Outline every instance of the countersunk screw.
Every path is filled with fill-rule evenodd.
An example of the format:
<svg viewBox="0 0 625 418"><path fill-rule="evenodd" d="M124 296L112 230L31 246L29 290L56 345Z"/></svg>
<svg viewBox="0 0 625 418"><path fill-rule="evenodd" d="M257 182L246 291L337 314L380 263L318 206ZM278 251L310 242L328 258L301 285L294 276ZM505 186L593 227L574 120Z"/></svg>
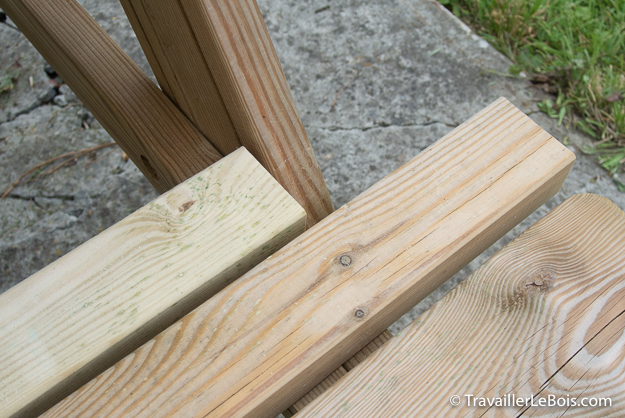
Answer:
<svg viewBox="0 0 625 418"><path fill-rule="evenodd" d="M359 319L360 319L364 318L365 314L364 310L360 309L356 309L354 313L354 316Z"/></svg>
<svg viewBox="0 0 625 418"><path fill-rule="evenodd" d="M339 259L340 264L346 267L351 265L352 263L352 259L350 256L346 255L342 255Z"/></svg>

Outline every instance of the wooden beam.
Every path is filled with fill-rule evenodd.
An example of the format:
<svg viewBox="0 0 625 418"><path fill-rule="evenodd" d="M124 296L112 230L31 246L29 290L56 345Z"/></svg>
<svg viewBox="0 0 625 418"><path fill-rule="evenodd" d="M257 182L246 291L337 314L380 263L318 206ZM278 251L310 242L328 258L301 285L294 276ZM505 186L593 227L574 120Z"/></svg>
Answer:
<svg viewBox="0 0 625 418"><path fill-rule="evenodd" d="M305 230L305 212L246 150L242 148L168 192L0 296L0 416L33 416L46 410L202 303L235 279Z"/></svg>
<svg viewBox="0 0 625 418"><path fill-rule="evenodd" d="M347 371L341 366L326 378L298 401L281 414L286 418L292 418L297 412L301 410L307 405L326 391L333 385L338 382L341 378L347 374Z"/></svg>
<svg viewBox="0 0 625 418"><path fill-rule="evenodd" d="M367 345L326 378L298 401L293 404L289 409L283 412L283 415L288 418L294 415L305 407L335 384L338 380L349 372L384 345L387 341L391 340L393 336L390 331L386 330Z"/></svg>
<svg viewBox="0 0 625 418"><path fill-rule="evenodd" d="M625 264L623 256L625 245L625 213L607 199L596 195L575 195L508 245L370 358L298 414L298 418L330 416L352 417L377 416L381 410L385 416L455 416L542 417L565 416L588 417L625 415ZM609 407L574 407L570 402L575 399L611 398ZM476 398L501 399L508 407L491 408L474 404ZM549 402L550 398L570 403L563 407L540 407L540 402ZM514 399L533 397L535 406L512 403ZM452 396L458 396L459 406L451 406ZM472 402L464 395L474 395Z"/></svg>
<svg viewBox="0 0 625 418"><path fill-rule="evenodd" d="M220 154L167 97L163 94L75 0L0 0L0 6L59 74L160 193L166 191L204 169L221 158Z"/></svg>
<svg viewBox="0 0 625 418"><path fill-rule="evenodd" d="M575 155L504 99L500 99L348 204L331 215L164 332L49 411L46 417L89 416L225 416L276 417L415 305L558 191L573 163Z"/></svg>
<svg viewBox="0 0 625 418"><path fill-rule="evenodd" d="M392 338L392 334L387 329L385 331L368 344L350 359L341 366L348 372L355 368L359 364L375 352L380 348L388 341Z"/></svg>
<svg viewBox="0 0 625 418"><path fill-rule="evenodd" d="M150 0L146 2L126 0L120 0L162 89L167 95L198 128L203 135L225 156L241 146L239 139L211 72L179 2L174 0Z"/></svg>
<svg viewBox="0 0 625 418"><path fill-rule="evenodd" d="M255 1L245 0L184 0L121 0L126 12L161 86L203 133L224 153L228 153L242 143L307 211L309 227L333 212L333 206L323 178L259 9Z"/></svg>

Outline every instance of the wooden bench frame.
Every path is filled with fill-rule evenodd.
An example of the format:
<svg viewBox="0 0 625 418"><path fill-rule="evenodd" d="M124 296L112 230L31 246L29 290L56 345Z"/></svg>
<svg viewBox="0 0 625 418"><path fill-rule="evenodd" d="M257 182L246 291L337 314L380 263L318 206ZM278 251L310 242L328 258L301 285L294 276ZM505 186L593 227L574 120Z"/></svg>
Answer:
<svg viewBox="0 0 625 418"><path fill-rule="evenodd" d="M157 189L162 193L199 172L243 144L306 210L310 228L334 211L329 195L256 3L251 0L178 1L164 0L121 0L162 89L158 90L83 9L73 0L0 0L0 5L97 118ZM528 167L546 164L531 185L520 180L514 184L527 192L524 198L513 202L503 217L475 235L471 251L463 245L450 252L458 251L458 258L440 269L443 273L427 280L424 288L413 294L406 293L399 306L377 317L369 307L355 309L355 319L363 320L356 333L336 336L335 350L362 351L351 360L342 353L304 370L311 372L307 390L283 387L283 394L273 404L265 399L254 404L244 399L239 410L236 402L219 410L241 413L267 415L286 408L345 361L352 365L379 346L379 340L366 347L386 326L475 256L535 209L558 190L573 161L571 153L547 137L549 145L538 153L535 161L532 153L525 155ZM395 193L392 184L400 174L395 173L368 191L371 196L384 192ZM305 236L325 233L329 238L338 237L335 227L321 226ZM351 261L358 250L350 247L336 260L345 267L342 257ZM350 213L350 205L323 225L329 225ZM472 181L492 185L497 183L481 177ZM543 133L527 130L527 141ZM428 160L427 150L421 159L434 166L438 161ZM475 119L459 129L472 130ZM502 111L507 105L501 101L493 105ZM285 259L289 263L298 259L293 253ZM179 65L182 56L188 58L184 66ZM301 382L301 370L294 381ZM165 17L174 23L165 26ZM448 165L442 164L449 173L453 172ZM441 208L448 204L440 201Z"/></svg>

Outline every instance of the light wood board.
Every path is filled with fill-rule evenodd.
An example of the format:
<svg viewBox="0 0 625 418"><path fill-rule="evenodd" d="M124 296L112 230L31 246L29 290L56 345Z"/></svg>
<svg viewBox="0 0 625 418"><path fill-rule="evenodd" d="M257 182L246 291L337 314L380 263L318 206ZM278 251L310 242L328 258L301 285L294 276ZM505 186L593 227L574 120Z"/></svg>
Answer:
<svg viewBox="0 0 625 418"><path fill-rule="evenodd" d="M357 353L315 387L298 401L293 404L289 409L283 412L283 415L288 418L294 415L331 387L342 377L375 352L394 336L387 330L386 330Z"/></svg>
<svg viewBox="0 0 625 418"><path fill-rule="evenodd" d="M625 213L605 198L595 195L575 195L508 245L372 356L300 412L296 417L396 417L624 417L625 412ZM582 397L589 403L591 398L611 398L611 407L574 407L571 401L582 402ZM474 398L486 398L512 407L479 407L481 401ZM540 407L540 402L547 404L552 400L569 406ZM519 398L530 399L536 406L525 407ZM450 403L452 396L459 396L460 405L454 407Z"/></svg>
<svg viewBox="0 0 625 418"><path fill-rule="evenodd" d="M503 98L492 105L328 217L181 320L49 411L46 417L109 417L223 416L274 417L290 406L401 316L554 194L561 186L575 159L573 154Z"/></svg>
<svg viewBox="0 0 625 418"><path fill-rule="evenodd" d="M0 296L0 417L17 415L28 417L43 412L186 314L305 230L305 212L245 149L241 149L168 192Z"/></svg>
<svg viewBox="0 0 625 418"><path fill-rule="evenodd" d="M288 85L258 6L254 0L122 0L123 6L162 88L223 154L243 144L305 209L308 215L308 226L312 226L333 211L333 205Z"/></svg>
<svg viewBox="0 0 625 418"><path fill-rule="evenodd" d="M119 47L81 6L76 0L0 0L0 6L69 86L160 193L164 192L201 171L222 157L216 149Z"/></svg>
<svg viewBox="0 0 625 418"><path fill-rule="evenodd" d="M241 144L211 71L210 66L202 51L180 1L174 0L120 0L160 85L163 90L183 112L216 147L225 156ZM234 117L239 125L239 131L250 132L242 126L245 116L238 115ZM253 46L247 43L239 46L239 53ZM248 142L263 139L248 133ZM286 172L285 181L299 181ZM293 112L295 106L288 101L286 110ZM246 24L247 20L243 19L230 24L235 25ZM283 184L290 190L298 188L298 185ZM283 147L293 147L289 141L282 143ZM279 168L290 170L289 166L283 165ZM257 20L264 25L260 16L256 16ZM310 226L315 216L310 216ZM244 110L238 111L235 107L234 111L241 114ZM303 138L304 143L308 144L308 138ZM330 198L324 191L324 199ZM320 198L313 195L314 200ZM256 89L264 88L258 85ZM214 62L213 69L217 68ZM285 99L291 100L290 96ZM226 34L229 38L233 36Z"/></svg>

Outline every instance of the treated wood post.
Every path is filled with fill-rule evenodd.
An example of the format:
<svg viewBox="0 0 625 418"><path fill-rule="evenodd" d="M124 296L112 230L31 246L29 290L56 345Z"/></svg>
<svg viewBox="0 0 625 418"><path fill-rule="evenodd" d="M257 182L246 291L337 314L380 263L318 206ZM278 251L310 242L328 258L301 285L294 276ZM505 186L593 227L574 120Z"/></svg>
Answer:
<svg viewBox="0 0 625 418"><path fill-rule="evenodd" d="M499 100L312 228L145 345L43 415L48 418L100 414L110 417L158 416L247 417L276 417L375 337L558 191L575 160L574 154L504 99Z"/></svg>
<svg viewBox="0 0 625 418"><path fill-rule="evenodd" d="M32 276L0 295L0 417L15 416L31 417L43 412L163 330L300 234L305 230L305 211L245 149L241 148L168 192Z"/></svg>
<svg viewBox="0 0 625 418"><path fill-rule="evenodd" d="M160 193L164 192L216 162L222 156L182 113L149 79L75 0L0 0L0 6L89 109L107 131L139 168Z"/></svg>
<svg viewBox="0 0 625 418"><path fill-rule="evenodd" d="M333 205L274 48L257 5L254 0L120 0L125 10L161 86L169 96L222 153L228 153L240 145L244 145L307 211L310 227L333 211Z"/></svg>

